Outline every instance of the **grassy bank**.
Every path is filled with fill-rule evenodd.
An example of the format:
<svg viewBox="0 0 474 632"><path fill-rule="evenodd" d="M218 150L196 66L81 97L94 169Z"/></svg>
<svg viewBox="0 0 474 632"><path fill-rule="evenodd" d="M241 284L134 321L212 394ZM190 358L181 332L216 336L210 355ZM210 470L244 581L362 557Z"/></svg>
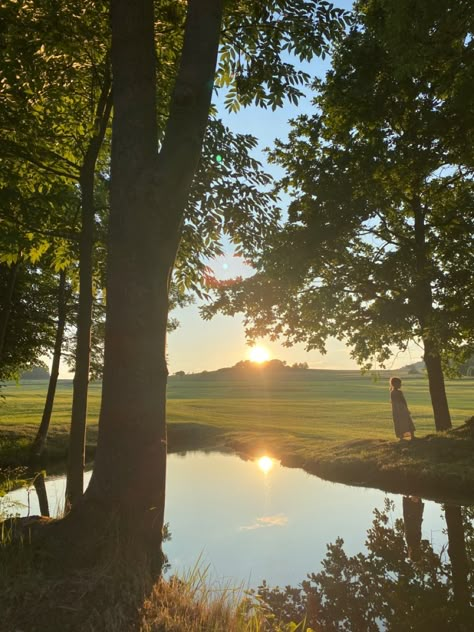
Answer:
<svg viewBox="0 0 474 632"><path fill-rule="evenodd" d="M474 500L474 467L472 435L468 428L459 430L466 419L473 415L473 379L447 381L447 391L454 424L453 432L435 435L427 381L423 376L403 375L403 388L416 423L418 441L400 444L394 437L387 383L389 374L382 374L377 382L356 372L328 371L302 371L270 376L258 371L250 376L230 376L221 372L170 378L168 392L169 445L171 451L201 448L233 450L249 457L270 453L282 460L284 464L301 467L310 472L333 480L379 487L392 491L411 491L437 498L447 497ZM28 382L20 385L8 385L5 390L6 402L0 408L0 466L24 464L39 421L47 383ZM47 466L65 461L72 391L72 382L60 381L48 445ZM87 445L91 459L97 439L97 422L100 404L100 384L91 384Z"/></svg>
<svg viewBox="0 0 474 632"><path fill-rule="evenodd" d="M196 568L181 578L155 579L135 559L126 561L119 551L106 562L101 562L92 568L76 569L53 566L53 562L40 556L33 545L8 542L0 539L0 605L1 611L0 630L63 632L69 630L92 632L103 630L130 632L252 632L284 632L290 628L274 624L274 617L255 601L248 599L243 590L212 586L202 569Z"/></svg>

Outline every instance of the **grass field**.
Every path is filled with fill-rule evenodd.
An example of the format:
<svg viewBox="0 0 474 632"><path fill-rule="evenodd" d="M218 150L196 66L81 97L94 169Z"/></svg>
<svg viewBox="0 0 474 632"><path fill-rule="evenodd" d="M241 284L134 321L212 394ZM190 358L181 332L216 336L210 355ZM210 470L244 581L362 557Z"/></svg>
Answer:
<svg viewBox="0 0 474 632"><path fill-rule="evenodd" d="M293 373L268 376L257 373L247 378L229 379L218 374L212 378L202 374L170 378L168 389L168 419L170 423L200 423L228 431L283 431L318 439L344 441L360 438L394 438L387 375L381 374L377 382L369 375L362 376L358 371L302 371ZM6 400L0 407L0 430L21 428L29 434L39 425L48 383L41 381L29 381L18 384L8 384L3 390ZM434 431L434 426L427 381L423 376L402 376L404 392L420 436ZM454 426L459 425L474 413L474 378L448 381L447 390ZM53 431L65 431L69 424L73 383L62 379L59 383L52 417ZM88 423L95 426L99 417L101 384L94 383L90 385Z"/></svg>
<svg viewBox="0 0 474 632"><path fill-rule="evenodd" d="M281 459L286 464L298 466L331 479L394 489L408 489L418 478L421 490L435 496L438 489L461 498L465 489L474 488L473 444L469 430L436 435L426 378L420 375L403 375L403 390L414 418L418 437L425 440L401 447L394 435L388 386L388 374L381 373L377 380L356 371L302 371L268 374L255 370L252 375L229 376L226 372L170 377L168 389L169 442L171 451L196 448L226 448L250 456L266 451ZM26 463L28 456L28 447L35 434L40 420L47 387L46 382L30 381L18 385L10 384L3 389L5 400L0 406L0 466ZM49 459L64 460L67 448L73 382L64 380L59 383L48 442ZM454 429L460 426L474 414L474 378L446 382ZM95 383L90 386L87 445L91 457L96 443L101 387Z"/></svg>

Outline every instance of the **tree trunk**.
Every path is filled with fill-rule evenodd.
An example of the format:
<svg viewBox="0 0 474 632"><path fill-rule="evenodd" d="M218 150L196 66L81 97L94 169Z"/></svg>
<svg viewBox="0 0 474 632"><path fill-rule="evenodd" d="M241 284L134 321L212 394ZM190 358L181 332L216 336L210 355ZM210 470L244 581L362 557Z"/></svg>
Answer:
<svg viewBox="0 0 474 632"><path fill-rule="evenodd" d="M429 385L429 389L434 415L436 431L443 431L452 427L451 418L446 393L445 384L440 355L435 346L430 339L423 339L424 349L424 359L427 370Z"/></svg>
<svg viewBox="0 0 474 632"><path fill-rule="evenodd" d="M48 501L47 492L45 484L45 475L44 471L40 471L35 477L34 482L34 486L37 494L40 510L41 516L49 517L50 515L49 505Z"/></svg>
<svg viewBox="0 0 474 632"><path fill-rule="evenodd" d="M9 276L3 308L0 313L0 367L1 363L8 325L9 320L12 308L12 301L18 273L20 266L20 261L19 258L11 265L9 272Z"/></svg>
<svg viewBox="0 0 474 632"><path fill-rule="evenodd" d="M430 269L431 265L427 252L425 210L422 206L419 197L415 196L413 201L415 241L416 280L416 290L415 299L421 336L424 347L424 359L428 374L429 388L435 422L436 431L442 431L452 427L445 386L444 378L439 350L433 336L434 325L433 320L434 316Z"/></svg>
<svg viewBox="0 0 474 632"><path fill-rule="evenodd" d="M81 172L80 184L81 188L81 211L82 219L79 251L79 293L75 361L75 371L73 383L73 395L67 473L66 500L66 507L73 505L83 495L83 475L85 462L85 441L89 376L90 350L93 296L92 288L94 225L94 204L93 200L94 188L95 162L84 166Z"/></svg>
<svg viewBox="0 0 474 632"><path fill-rule="evenodd" d="M455 603L460 607L469 607L470 599L470 593L468 581L469 565L466 550L463 520L460 506L445 505L445 514L448 536L448 552L451 563L451 570Z"/></svg>
<svg viewBox="0 0 474 632"><path fill-rule="evenodd" d="M91 138L80 173L81 202L81 229L79 249L79 298L78 305L75 364L75 373L73 383L73 396L67 474L66 499L66 508L70 507L83 496L83 480L85 461L85 449L91 337L93 298L93 267L94 221L95 210L94 201L95 167L108 123L112 104L110 77L107 70L96 112L96 125L97 133Z"/></svg>
<svg viewBox="0 0 474 632"><path fill-rule="evenodd" d="M159 158L156 122L155 83L154 21L152 0L137 2L114 0L112 4L112 60L114 80L114 110L112 152L111 207L107 269L107 310L102 404L100 416L98 444L92 480L82 502L70 517L87 515L88 508L109 516L116 515L120 525L140 532L139 544L149 553L160 553L164 510L166 461L166 335L169 283L180 238L180 228L189 190L198 164L211 98L222 16L222 0L193 0L189 2L182 59L172 100L169 119Z"/></svg>
<svg viewBox="0 0 474 632"><path fill-rule="evenodd" d="M55 395L59 372L62 346L67 313L66 273L63 269L60 273L58 291L58 318L54 349L47 395L40 425L31 449L31 458L34 460L40 457L45 449Z"/></svg>

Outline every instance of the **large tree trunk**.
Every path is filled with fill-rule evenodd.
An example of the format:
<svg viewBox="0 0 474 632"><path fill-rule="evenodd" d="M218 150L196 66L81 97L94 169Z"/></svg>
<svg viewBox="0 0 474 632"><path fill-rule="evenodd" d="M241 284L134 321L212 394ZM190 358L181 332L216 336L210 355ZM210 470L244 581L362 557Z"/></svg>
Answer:
<svg viewBox="0 0 474 632"><path fill-rule="evenodd" d="M430 394L434 416L436 429L438 431L446 430L452 427L451 418L446 393L445 384L440 355L436 347L430 339L423 339L424 349L424 359L427 370Z"/></svg>
<svg viewBox="0 0 474 632"><path fill-rule="evenodd" d="M166 459L166 422L165 413L167 370L165 353L169 282L180 238L180 228L188 194L198 163L210 104L222 16L222 0L189 0L183 54L161 152L157 154L156 104L153 0L114 0L112 4L112 62L114 81L114 109L112 153L111 208L107 270L107 310L102 404L100 416L98 444L93 476L83 501L70 517L85 515L90 508L107 516L117 516L120 525L140 532L140 543L149 553L160 552L164 510Z"/></svg>
<svg viewBox="0 0 474 632"><path fill-rule="evenodd" d="M444 378L439 349L433 337L433 319L434 315L432 290L431 285L431 265L427 252L426 223L425 216L426 210L422 207L419 197L415 196L413 201L415 242L416 282L416 291L415 298L421 337L424 345L424 359L428 374L429 388L435 422L436 431L441 431L451 428L451 419L447 399Z"/></svg>
<svg viewBox="0 0 474 632"><path fill-rule="evenodd" d="M68 461L66 497L66 507L70 507L83 496L83 480L85 460L85 448L90 358L93 298L93 267L94 221L95 208L94 201L95 169L100 150L107 127L112 105L110 76L107 70L96 111L96 125L97 133L91 138L80 173L81 203L81 229L79 249L79 297L78 306L74 381Z"/></svg>
<svg viewBox="0 0 474 632"><path fill-rule="evenodd" d="M63 269L60 273L58 289L58 318L55 341L51 370L46 399L41 422L35 439L31 449L31 456L33 460L39 458L45 449L57 384L59 373L61 355L67 312L66 274L66 273Z"/></svg>

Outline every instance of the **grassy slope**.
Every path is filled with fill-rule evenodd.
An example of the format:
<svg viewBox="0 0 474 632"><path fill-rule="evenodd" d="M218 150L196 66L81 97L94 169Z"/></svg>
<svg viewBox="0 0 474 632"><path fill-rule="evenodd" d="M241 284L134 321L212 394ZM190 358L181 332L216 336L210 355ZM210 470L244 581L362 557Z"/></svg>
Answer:
<svg viewBox="0 0 474 632"><path fill-rule="evenodd" d="M382 374L378 381L351 371L305 371L268 376L257 370L252 376L230 376L226 371L169 379L168 414L172 447L179 449L205 443L209 445L225 444L247 455L270 451L284 460L330 478L395 488L398 481L403 489L407 475L413 484L420 475L433 479L442 494L445 486L434 471L440 472L449 489L457 487L456 495L462 494L461 488L474 482L474 469L471 440L457 434L427 438L412 445L399 446L394 437L386 374ZM27 382L19 386L10 385L5 389L6 403L0 406L0 429L5 440L0 455L0 464L22 457L26 445L33 436L40 418L47 383ZM433 434L434 428L427 383L423 376L403 376L403 389L414 417L419 437ZM57 395L49 443L51 452L65 450L72 393L72 382L61 381ZM473 414L473 378L447 382L447 388L454 426L459 426ZM95 445L100 402L100 385L92 383L90 391L88 444Z"/></svg>

